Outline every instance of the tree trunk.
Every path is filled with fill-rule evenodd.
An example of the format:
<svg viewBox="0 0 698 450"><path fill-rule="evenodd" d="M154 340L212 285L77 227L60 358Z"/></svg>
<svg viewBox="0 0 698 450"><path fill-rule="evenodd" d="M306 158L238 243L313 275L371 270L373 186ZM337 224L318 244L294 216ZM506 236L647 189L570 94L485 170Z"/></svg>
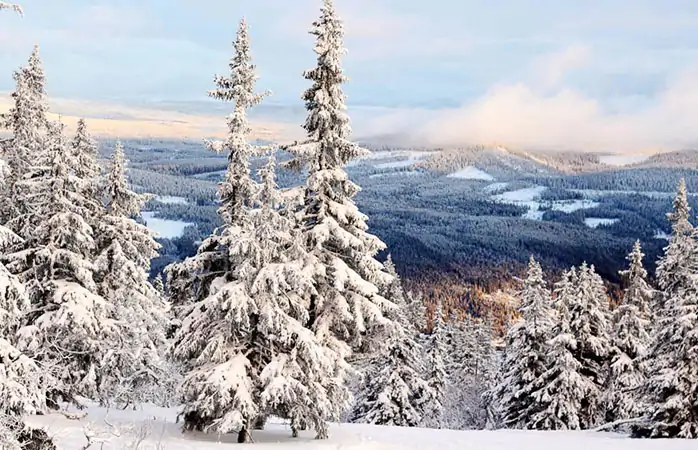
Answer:
<svg viewBox="0 0 698 450"><path fill-rule="evenodd" d="M237 442L240 443L250 443L251 441L251 437L246 427L244 425L239 432Z"/></svg>
<svg viewBox="0 0 698 450"><path fill-rule="evenodd" d="M253 425L253 429L258 430L263 430L265 426L267 418L266 416L258 416L255 420Z"/></svg>

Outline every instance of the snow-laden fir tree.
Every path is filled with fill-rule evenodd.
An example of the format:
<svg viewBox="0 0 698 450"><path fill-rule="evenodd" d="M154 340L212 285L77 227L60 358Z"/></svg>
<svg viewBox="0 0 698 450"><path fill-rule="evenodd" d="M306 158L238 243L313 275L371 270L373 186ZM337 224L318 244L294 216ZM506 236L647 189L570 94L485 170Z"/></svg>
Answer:
<svg viewBox="0 0 698 450"><path fill-rule="evenodd" d="M698 261L693 227L689 221L689 211L685 181L681 180L674 203L674 212L668 215L672 225L672 236L657 267L657 281L662 294L656 313L655 324L647 359L647 378L642 387L641 415L648 421L633 425L633 437L666 438L670 437L687 438L698 438L698 417L695 412L698 401L698 325L698 285L695 275L698 271Z"/></svg>
<svg viewBox="0 0 698 450"><path fill-rule="evenodd" d="M257 186L250 174L250 158L261 153L261 149L254 146L250 143L251 128L247 117L247 111L261 102L268 92L260 94L254 92L257 78L251 56L248 27L246 21L242 19L234 43L235 54L229 63L230 77L215 76L214 81L216 89L209 92L210 97L224 101L233 101L235 110L227 117L228 135L226 140L213 142L207 141L207 146L217 153L227 152L228 164L224 180L219 185L219 194L221 205L218 211L224 224L210 236L201 243L196 255L178 264L173 264L166 269L169 295L174 307L209 297L211 281L232 270L236 263L227 252L226 243L245 236L250 230L250 212L256 193Z"/></svg>
<svg viewBox="0 0 698 450"><path fill-rule="evenodd" d="M13 77L16 83L16 88L12 94L13 106L7 113L0 114L0 127L11 132L12 137L2 143L3 159L7 166L8 172L4 178L4 190L1 219L11 227L14 231L18 231L21 225L15 222L18 216L28 213L24 195L17 190L17 183L26 176L35 162L42 159L46 148L47 114L48 109L45 88L45 77L41 60L38 51L38 47L35 47L27 65L14 72Z"/></svg>
<svg viewBox="0 0 698 450"><path fill-rule="evenodd" d="M84 192L81 194L88 199L85 208L98 208L90 212L93 226L98 224L103 213L102 200L103 202L103 190L100 184L100 179L101 169L97 162L98 154L98 149L97 144L92 138L87 128L86 121L82 118L78 120L76 133L71 143L71 155L72 160L70 163L76 177L82 180Z"/></svg>
<svg viewBox="0 0 698 450"><path fill-rule="evenodd" d="M611 338L609 329L611 320L609 301L602 279L595 271L594 267L583 263L577 272L576 295L567 298L567 306L570 316L570 329L577 343L576 348L573 353L581 366L580 373L587 382L588 391L582 401L582 408L580 412L581 426L585 429L599 425L604 419L603 403L602 399L607 383L611 350Z"/></svg>
<svg viewBox="0 0 698 450"><path fill-rule="evenodd" d="M415 339L416 329L407 316L405 297L390 255L385 263L386 269L395 278L387 290L387 297L396 307L387 314L393 321L384 348L370 358L368 363L369 371L365 375L365 383L355 403L351 418L353 422L383 425L416 427L422 424L424 416L424 408L436 395L423 377L424 367L422 359L423 349Z"/></svg>
<svg viewBox="0 0 698 450"><path fill-rule="evenodd" d="M106 179L106 214L102 214L98 243L100 252L95 261L99 294L111 304L115 326L119 331L111 335L113 339L103 355L99 372L99 399L102 403L119 405L146 402L158 402L157 387L166 383L171 374L166 373L164 360L165 334L169 324L168 317L169 306L148 280L151 259L156 256L159 245L153 238L153 232L135 220L147 198L130 190L126 177L126 163L122 144L117 143Z"/></svg>
<svg viewBox="0 0 698 450"><path fill-rule="evenodd" d="M311 298L309 326L328 348L340 354L350 356L352 348L359 349L363 340L376 325L387 321L382 312L390 308L389 301L382 296L379 287L387 285L390 277L374 256L386 246L375 236L367 232L367 217L359 211L353 200L360 187L349 180L343 165L366 152L348 139L351 131L341 86L346 79L341 67L341 56L345 51L343 47L343 25L335 10L331 0L325 0L319 19L314 22L311 32L316 38L317 66L303 74L313 84L303 95L308 113L304 126L308 139L305 144L288 147L298 155L299 164L307 165L308 169L303 206L299 216L306 246L317 263L315 270L316 295ZM336 412L325 419L334 420L349 404L336 403ZM317 438L326 438L326 434L319 434Z"/></svg>
<svg viewBox="0 0 698 450"><path fill-rule="evenodd" d="M432 428L441 428L443 424L443 420L447 381L447 375L444 360L446 327L443 317L442 305L439 302L434 308L431 333L427 338L425 353L426 353L426 374L425 378L431 390L430 392L431 396L427 398L424 404L424 410L423 425Z"/></svg>
<svg viewBox="0 0 698 450"><path fill-rule="evenodd" d="M279 195L274 183L273 158L260 174L264 182L259 194L260 207L250 212L252 231L248 239L230 240L229 253L240 261L232 272L213 281L210 297L183 308L182 325L174 339L174 356L189 361L190 369L183 384L185 426L214 431L239 430L240 440L245 440L248 431L260 416L274 415L289 419L295 435L299 428L307 426L326 434L325 416L331 413L334 401L347 401L334 395L343 392L342 377L327 377L327 373L340 375L348 369L342 356L323 346L313 332L303 325L309 320L307 302L315 289L307 270L307 256L290 216L279 212Z"/></svg>
<svg viewBox="0 0 698 450"><path fill-rule="evenodd" d="M94 266L91 260L95 250L94 232L86 217L91 209L87 209L88 200L83 196L84 186L81 180L72 174L68 165L70 151L61 124L52 124L49 129L47 150L25 178L17 183L17 191L24 196L28 212L19 217L17 223L22 224L19 235L25 239L16 252L4 255L8 269L19 276L26 286L33 307L25 319L26 326L19 331L18 349L37 360L47 370L55 370L57 385L51 397L73 400L75 396L96 397L98 384L97 374L109 334L115 331L111 305L99 294L93 278Z"/></svg>
<svg viewBox="0 0 698 450"><path fill-rule="evenodd" d="M582 402L587 394L597 388L589 380L581 374L582 364L576 359L575 354L580 346L571 328L572 315L570 309L576 295L578 279L576 270L573 268L564 274L562 280L555 285L556 303L556 322L549 345L549 354L546 360L547 368L531 393L533 403L540 405L540 409L534 412L527 428L541 430L580 430L583 426Z"/></svg>
<svg viewBox="0 0 698 450"><path fill-rule="evenodd" d="M610 422L638 417L639 389L645 381L644 369L641 364L650 341L649 328L651 314L649 308L654 291L646 281L647 273L642 264L643 256L639 239L634 245L632 252L626 258L629 262L629 268L619 273L624 277L627 286L622 300L613 313L612 336L612 356L610 370L610 383L606 401L606 421Z"/></svg>
<svg viewBox="0 0 698 450"><path fill-rule="evenodd" d="M543 376L547 371L547 362L554 323L552 298L539 263L531 256L528 266L528 270L523 289L520 293L520 301L519 312L522 319L507 330L505 355L503 365L504 371L501 382L494 390L503 426L507 428L530 429L535 425L533 418L535 414L541 412L546 405L539 403L537 397L532 394L539 389Z"/></svg>
<svg viewBox="0 0 698 450"><path fill-rule="evenodd" d="M12 9L19 14L23 14L23 12L21 6L17 4L14 4L6 2L0 2L0 10L7 9Z"/></svg>
<svg viewBox="0 0 698 450"><path fill-rule="evenodd" d="M41 385L46 380L36 363L26 356L20 353L15 346L18 338L17 333L22 323L23 317L31 308L29 298L22 283L6 269L4 265L0 264L0 416L10 415L14 417L20 418L25 414L31 414L43 411L45 403L45 395ZM0 226L0 250L5 250L21 242L20 238L7 228Z"/></svg>

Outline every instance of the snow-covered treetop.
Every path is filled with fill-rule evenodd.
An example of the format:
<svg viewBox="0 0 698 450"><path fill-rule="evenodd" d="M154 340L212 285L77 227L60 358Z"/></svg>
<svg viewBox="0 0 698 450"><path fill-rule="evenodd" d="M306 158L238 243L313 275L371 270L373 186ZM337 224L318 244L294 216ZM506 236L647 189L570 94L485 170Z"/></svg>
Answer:
<svg viewBox="0 0 698 450"><path fill-rule="evenodd" d="M310 33L316 37L315 53L317 54L317 66L305 72L304 77L314 83L302 96L309 113L303 126L312 145L307 149L300 148L295 149L301 158L311 163L311 171L337 168L343 166L355 158L367 152L348 140L351 130L349 117L346 113L345 96L341 86L347 79L341 67L341 58L346 52L343 43L344 32L343 24L336 11L331 0L324 0L320 18L314 22Z"/></svg>
<svg viewBox="0 0 698 450"><path fill-rule="evenodd" d="M72 147L75 159L75 170L78 177L85 179L94 179L99 173L99 167L96 161L98 153L96 142L92 138L87 129L86 123L84 119L80 118L77 123L77 128L76 133L72 142Z"/></svg>
<svg viewBox="0 0 698 450"><path fill-rule="evenodd" d="M135 193L129 188L126 173L126 162L123 145L117 141L111 160L111 167L106 179L107 186L106 193L108 198L106 208L109 214L114 216L131 217L139 215L142 208L147 199L146 196Z"/></svg>
<svg viewBox="0 0 698 450"><path fill-rule="evenodd" d="M673 212L666 215L672 224L673 235L688 234L693 231L693 227L689 220L690 211L691 209L688 203L685 179L682 178L678 184L676 196L673 202Z"/></svg>
<svg viewBox="0 0 698 450"><path fill-rule="evenodd" d="M5 2L0 2L0 10L5 9L12 9L16 12L21 15L23 15L23 11L20 5L16 4L12 4Z"/></svg>
<svg viewBox="0 0 698 450"><path fill-rule="evenodd" d="M642 262L645 255L642 251L640 241L636 240L634 244L632 252L626 256L626 259L630 264L628 269L619 271L619 274L626 277L631 280L638 278L647 278L647 272L644 268Z"/></svg>
<svg viewBox="0 0 698 450"><path fill-rule="evenodd" d="M225 101L233 101L235 106L232 114L227 117L228 137L223 141L206 141L209 148L218 153L227 152L229 162L224 181L220 184L219 193L221 200L220 214L227 224L237 224L244 221L253 200L256 196L256 185L250 175L249 161L251 157L261 153L258 148L249 143L249 138L251 131L246 111L260 103L269 93L268 91L260 94L254 92L257 78L251 56L247 22L242 19L234 44L235 54L230 63L230 77L215 76L214 81L216 88L208 93L210 97Z"/></svg>
<svg viewBox="0 0 698 450"><path fill-rule="evenodd" d="M256 81L259 77L255 73L256 67L252 62L248 25L245 19L242 19L240 23L234 43L235 55L231 60L229 64L231 76L227 77L216 75L214 79L217 89L208 92L210 97L225 101L234 101L236 106L240 106L246 109L257 105L269 94L269 90L260 94L254 93Z"/></svg>

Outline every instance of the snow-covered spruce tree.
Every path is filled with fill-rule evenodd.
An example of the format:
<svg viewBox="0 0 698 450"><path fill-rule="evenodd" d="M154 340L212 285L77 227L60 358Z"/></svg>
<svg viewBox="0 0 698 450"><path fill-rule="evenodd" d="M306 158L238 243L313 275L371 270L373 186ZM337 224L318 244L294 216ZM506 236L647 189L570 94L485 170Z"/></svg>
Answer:
<svg viewBox="0 0 698 450"><path fill-rule="evenodd" d="M16 12L21 15L23 14L23 11L20 5L6 2L0 2L0 10L7 9L12 9Z"/></svg>
<svg viewBox="0 0 698 450"><path fill-rule="evenodd" d="M210 236L201 243L196 255L180 263L169 266L166 270L169 297L175 307L203 300L209 296L212 281L232 270L236 263L227 252L226 247L228 242L244 238L245 233L249 232L250 222L249 215L256 193L257 186L250 174L250 158L261 153L261 149L249 143L251 130L247 115L247 111L261 102L268 92L260 94L254 92L257 78L251 55L247 22L242 19L234 44L235 54L230 63L230 77L215 76L214 81L216 89L209 92L210 97L224 101L233 101L235 110L227 118L228 136L224 141L206 142L210 149L217 153L227 152L228 164L224 180L219 184L219 193L221 205L218 211L224 224Z"/></svg>
<svg viewBox="0 0 698 450"><path fill-rule="evenodd" d="M429 398L425 399L423 421L422 425L432 428L441 428L443 424L444 407L446 391L447 377L444 361L445 341L446 328L443 318L442 307L440 303L435 306L433 317L433 322L431 332L427 339L426 348L427 363L426 364L426 380L431 390Z"/></svg>
<svg viewBox="0 0 698 450"><path fill-rule="evenodd" d="M88 199L86 208L97 208L91 212L90 218L92 219L91 223L94 227L98 224L103 213L103 190L100 184L101 169L97 162L98 154L98 150L97 143L94 141L89 133L85 120L81 118L78 120L76 133L71 143L71 147L72 151L71 156L71 166L76 177L82 180L84 192L81 194Z"/></svg>
<svg viewBox="0 0 698 450"><path fill-rule="evenodd" d="M389 256L385 264L386 270L395 277L388 290L387 297L396 307L388 313L393 322L384 349L369 359L370 372L365 375L365 383L356 401L350 418L354 422L384 425L416 427L423 422L424 408L428 401L434 397L434 393L423 377L424 369L421 359L423 349L415 339L415 326L409 322L403 290L391 259Z"/></svg>
<svg viewBox="0 0 698 450"><path fill-rule="evenodd" d="M582 364L574 357L579 345L572 331L570 306L577 294L576 286L578 282L577 271L573 268L564 274L562 280L555 285L557 318L549 345L549 356L546 360L547 369L542 375L531 393L533 403L540 405L540 409L534 412L530 419L528 428L540 430L579 430L583 427L582 402L589 391L596 388L581 374Z"/></svg>
<svg viewBox="0 0 698 450"><path fill-rule="evenodd" d="M330 350L349 357L352 349L360 348L363 340L376 324L389 321L382 315L390 306L390 302L380 295L380 287L387 285L391 277L385 272L382 264L374 258L377 252L385 248L385 244L367 232L367 217L359 211L352 199L359 190L358 186L350 181L343 166L366 151L348 139L351 131L341 86L346 79L341 67L341 57L343 53L343 25L334 8L331 0L325 0L319 19L314 22L311 32L316 38L317 66L303 74L313 84L303 95L308 113L304 126L308 138L304 145L292 145L287 148L297 154L297 163L308 167L308 175L305 187L304 203L299 215L305 243L316 263L315 274L316 294L310 300L310 319L308 325ZM324 418L328 420L336 419L349 403L336 402L334 413ZM318 433L317 438L327 438L326 433Z"/></svg>
<svg viewBox="0 0 698 450"><path fill-rule="evenodd" d="M17 218L21 227L18 234L25 239L18 250L3 257L9 270L18 275L25 284L33 307L26 319L26 326L19 330L18 349L37 360L46 370L55 370L57 386L50 396L52 400L63 399L74 400L74 396L96 397L98 384L97 375L108 335L115 330L111 305L99 295L93 278L94 266L91 260L95 250L94 231L85 218L88 214L88 200L83 197L84 187L80 180L72 174L68 164L70 151L64 137L62 124L51 124L47 140L48 146L37 166L31 168L28 176L17 182L17 190L24 197L28 212Z"/></svg>
<svg viewBox="0 0 698 450"><path fill-rule="evenodd" d="M101 214L98 243L100 252L95 261L99 294L111 304L115 326L119 331L109 336L114 339L106 348L99 371L99 401L106 405L120 405L147 402L161 403L157 394L158 386L166 384L170 374L166 373L163 357L166 330L169 324L168 317L169 306L148 280L151 259L156 256L159 246L153 238L153 232L132 218L139 216L147 196L137 194L129 189L126 177L126 164L122 144L117 143L106 179L106 214Z"/></svg>
<svg viewBox="0 0 698 450"><path fill-rule="evenodd" d="M7 113L0 114L0 127L10 131L12 135L10 139L2 143L2 153L9 173L6 174L3 187L5 192L1 206L3 223L7 223L15 232L22 226L14 221L21 215L28 213L25 197L17 190L16 183L25 177L37 160L41 159L46 147L47 113L48 109L45 88L45 77L37 46L35 47L27 65L14 72L13 77L16 83L16 88L12 94L13 106Z"/></svg>
<svg viewBox="0 0 698 450"><path fill-rule="evenodd" d="M576 295L569 297L567 306L570 314L570 329L577 343L576 349L572 352L581 365L580 373L587 381L588 390L582 401L582 408L580 412L581 425L583 429L591 428L600 424L604 418L602 397L607 384L611 351L611 337L609 331L611 319L608 297L602 279L595 271L594 266L588 266L584 262L577 272Z"/></svg>
<svg viewBox="0 0 698 450"><path fill-rule="evenodd" d="M493 390L503 426L507 428L530 429L534 426L533 416L542 411L546 405L538 403L533 393L540 388L541 379L547 371L547 360L550 349L549 342L554 324L552 299L540 265L532 256L529 261L528 270L523 289L520 293L520 302L519 311L522 319L507 330L502 382Z"/></svg>
<svg viewBox="0 0 698 450"><path fill-rule="evenodd" d="M698 327L698 285L694 276L698 271L698 261L693 227L689 221L689 211L685 181L681 180L674 204L674 212L668 215L672 225L672 236L657 267L657 281L662 294L656 313L656 323L653 329L652 339L647 358L647 378L642 387L642 399L639 412L648 422L633 425L633 437L668 438L698 438L698 419L696 415L698 400L698 337L695 331Z"/></svg>
<svg viewBox="0 0 698 450"><path fill-rule="evenodd" d="M610 422L637 417L639 409L639 394L638 389L644 383L645 375L641 363L646 353L650 339L649 330L650 304L654 292L646 280L647 273L642 264L643 256L639 239L634 245L632 252L625 258L630 262L629 269L619 272L626 280L626 289L621 303L613 313L611 375L606 401L606 421Z"/></svg>
<svg viewBox="0 0 698 450"><path fill-rule="evenodd" d="M279 196L273 181L273 159L260 173L264 183L259 193L260 208L250 211L251 232L248 238L229 241L229 253L240 261L232 272L215 280L209 297L183 308L182 325L174 339L174 355L183 360L190 360L190 368L183 385L186 427L225 432L239 429L239 440L246 440L248 431L259 418L273 414L290 420L295 435L300 427L308 426L326 433L325 415L333 408L332 402L337 400L333 391L342 392L341 379L326 374L343 373L347 368L342 356L324 347L312 331L303 326L308 320L307 301L315 290L307 270L307 255L289 216L278 211Z"/></svg>

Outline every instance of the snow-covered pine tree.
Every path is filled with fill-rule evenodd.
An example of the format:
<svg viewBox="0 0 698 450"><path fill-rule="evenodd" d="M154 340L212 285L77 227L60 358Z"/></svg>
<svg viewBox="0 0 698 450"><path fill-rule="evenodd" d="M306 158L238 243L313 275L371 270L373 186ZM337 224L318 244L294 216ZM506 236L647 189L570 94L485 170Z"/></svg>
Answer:
<svg viewBox="0 0 698 450"><path fill-rule="evenodd" d="M227 117L228 137L223 141L206 141L208 147L217 153L228 152L228 165L224 179L219 186L219 193L221 205L218 212L223 220L223 225L210 236L202 242L195 256L191 257L180 263L169 266L166 270L169 297L175 307L203 300L209 296L213 279L223 276L235 266L236 262L231 260L226 249L226 243L245 236L249 231L250 222L249 215L256 193L257 186L250 174L250 157L261 153L260 148L254 146L249 142L251 129L247 116L247 111L261 102L268 92L260 94L254 92L257 78L251 56L248 26L244 18L240 24L234 44L235 54L229 63L230 77L214 76L215 89L209 92L210 97L224 101L234 101L234 112Z"/></svg>
<svg viewBox="0 0 698 450"><path fill-rule="evenodd" d="M23 11L20 5L6 2L0 2L0 10L7 9L12 9L16 12L21 15L23 14Z"/></svg>
<svg viewBox="0 0 698 450"><path fill-rule="evenodd" d="M545 405L538 403L536 396L531 394L540 388L539 384L543 375L547 372L547 359L550 348L549 343L554 324L552 299L539 263L531 256L523 289L520 293L520 308L521 320L510 327L506 336L506 346L503 367L504 372L501 383L493 390L501 416L502 424L507 428L530 429L534 426L533 418L535 414L541 412Z"/></svg>
<svg viewBox="0 0 698 450"><path fill-rule="evenodd" d="M139 216L147 197L130 191L126 177L126 163L122 145L117 142L106 179L106 214L101 214L98 244L100 252L95 261L99 293L113 308L113 319L118 332L109 335L114 340L106 347L98 374L99 380L99 401L106 405L120 405L147 402L159 402L158 386L167 382L168 376L163 359L165 346L165 334L169 324L168 317L169 305L150 283L148 277L151 259L156 256L159 245L153 238L153 232L132 218ZM85 196L91 195L91 191L86 191ZM90 169L87 175L95 175ZM90 165L81 164L77 167Z"/></svg>
<svg viewBox="0 0 698 450"><path fill-rule="evenodd" d="M335 10L331 0L325 0L319 19L314 22L311 32L316 38L317 66L303 74L313 84L303 95L308 113L304 126L308 139L304 145L295 145L287 148L297 155L298 165L308 165L309 171L305 187L304 205L299 215L306 245L316 262L315 279L318 293L311 298L309 328L313 330L327 347L341 354L350 355L351 349L359 349L366 334L378 324L389 321L381 313L389 308L391 303L381 295L379 287L389 284L390 277L374 256L386 246L375 236L367 232L367 217L359 211L352 199L359 190L358 186L349 180L344 165L366 151L348 139L351 131L341 86L346 79L341 67L341 57L343 53L343 25ZM336 404L336 413L325 418L329 420L336 418L350 404ZM326 434L318 434L317 438L327 438Z"/></svg>
<svg viewBox="0 0 698 450"><path fill-rule="evenodd" d="M343 393L341 373L348 368L342 356L324 347L312 331L303 326L308 320L307 302L314 290L311 277L307 273L307 256L290 216L279 212L279 196L274 181L273 158L262 170L260 175L264 182L259 194L260 207L249 212L251 234L248 238L229 241L229 252L239 263L231 273L214 280L210 296L202 301L184 307L181 326L174 339L173 355L183 360L189 360L190 369L184 381L183 392L185 399L185 427L216 431L239 430L239 440L246 440L248 431L257 420L272 414L291 420L294 436L299 428L309 426L319 433L326 432L325 416L332 410L334 402L347 400L335 396ZM325 378L327 373L339 374L335 377Z"/></svg>
<svg viewBox="0 0 698 450"><path fill-rule="evenodd" d="M602 396L607 385L609 366L611 355L611 337L609 331L611 320L609 302L605 287L601 278L595 271L594 267L583 263L577 272L576 295L569 297L567 306L570 314L570 329L577 343L576 349L572 352L581 365L580 373L587 381L588 390L582 402L582 409L580 413L581 426L584 430L598 425L604 420Z"/></svg>
<svg viewBox="0 0 698 450"><path fill-rule="evenodd" d="M652 340L646 360L648 377L642 387L642 399L639 412L648 422L633 425L633 437L665 438L669 437L688 438L698 438L698 420L695 413L695 406L698 402L698 336L695 331L698 327L698 285L694 276L698 271L698 256L696 252L695 231L689 220L689 209L685 182L681 179L673 206L675 211L667 216L672 224L672 237L657 265L657 282L661 292L661 300L657 303L655 324L652 328Z"/></svg>
<svg viewBox="0 0 698 450"><path fill-rule="evenodd" d="M50 397L73 400L76 394L95 398L97 391L97 375L107 335L115 329L111 318L111 305L98 295L93 276L94 266L91 260L95 251L94 232L85 217L89 214L81 180L71 174L68 164L70 151L66 142L61 124L51 124L47 140L48 146L37 166L31 168L28 176L17 182L17 191L24 197L28 212L17 218L17 223L22 224L19 235L25 240L15 252L3 256L9 270L25 282L32 305L32 310L26 319L26 325L19 332L18 349L37 360L47 370L54 370L58 385Z"/></svg>
<svg viewBox="0 0 698 450"><path fill-rule="evenodd" d="M634 245L632 252L626 258L630 264L628 269L620 272L626 281L626 288L622 301L613 313L611 374L609 388L606 401L606 421L610 422L637 417L639 400L638 389L645 382L645 375L641 363L646 353L650 340L649 329L650 305L654 292L646 281L647 273L642 264L643 256L639 239Z"/></svg>
<svg viewBox="0 0 698 450"><path fill-rule="evenodd" d="M385 262L386 269L394 278L387 290L387 298L397 307L386 313L393 321L383 350L371 357L368 364L369 372L365 374L366 381L356 401L351 417L353 422L398 426L416 427L422 424L425 406L435 395L423 377L424 369L421 359L423 349L415 339L416 329L408 318L404 293L390 255Z"/></svg>
<svg viewBox="0 0 698 450"><path fill-rule="evenodd" d="M546 430L579 430L583 427L582 402L589 391L595 388L588 379L581 375L582 365L575 357L579 345L571 328L572 317L569 306L575 302L578 279L576 270L573 268L564 274L562 280L555 285L557 317L550 342L549 356L546 360L547 368L536 387L541 387L531 392L532 401L542 407L534 413L529 422L529 429Z"/></svg>
<svg viewBox="0 0 698 450"><path fill-rule="evenodd" d="M159 294L160 295L164 298L166 298L165 287L164 281L161 273L158 273L153 282L153 286Z"/></svg>
<svg viewBox="0 0 698 450"><path fill-rule="evenodd" d="M7 141L3 142L2 148L3 158L7 166L8 172L5 176L3 202L1 206L3 223L7 223L12 230L18 232L22 225L13 221L19 216L28 213L27 207L24 196L16 189L17 182L27 175L33 164L42 159L46 148L47 114L48 109L45 88L45 75L36 45L27 65L14 72L13 77L17 86L12 94L14 105L7 113L0 114L0 127L10 131L13 136Z"/></svg>
<svg viewBox="0 0 698 450"><path fill-rule="evenodd" d="M97 209L91 212L90 218L92 219L91 224L95 227L99 222L100 218L103 213L103 191L100 185L100 181L101 169L97 162L98 154L98 150L97 143L94 141L89 133L85 120L81 118L78 120L76 133L71 143L71 166L76 177L82 180L84 190L83 195L90 201L85 205L87 209L97 207Z"/></svg>
<svg viewBox="0 0 698 450"><path fill-rule="evenodd" d="M425 378L431 390L430 392L431 396L427 398L424 404L424 408L423 425L431 428L441 428L443 424L444 407L446 391L447 377L444 361L445 342L446 327L443 318L442 304L438 303L434 308L431 332L427 339L426 348L427 363L426 366L427 373Z"/></svg>

